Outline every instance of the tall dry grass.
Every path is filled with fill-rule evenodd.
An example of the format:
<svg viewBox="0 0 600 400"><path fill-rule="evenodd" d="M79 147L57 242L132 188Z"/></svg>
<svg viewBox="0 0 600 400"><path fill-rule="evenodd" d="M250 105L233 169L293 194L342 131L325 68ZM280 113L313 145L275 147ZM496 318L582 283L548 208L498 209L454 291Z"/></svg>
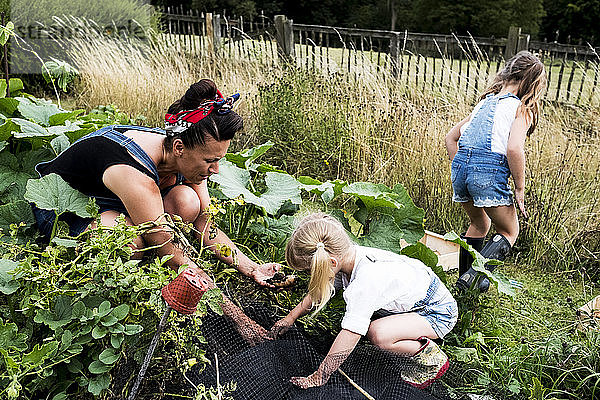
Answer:
<svg viewBox="0 0 600 400"><path fill-rule="evenodd" d="M451 201L450 166L444 147L444 137L453 125L469 114L475 99L466 97L451 82L436 88L407 85L386 74L374 74L372 67L354 71L356 78L339 73L328 75L320 71L307 72L283 66L266 66L262 62L186 55L155 36L151 42L114 42L97 35L72 42L71 53L81 74L78 86L81 104L88 107L104 104L115 104L132 115L145 114L149 125L161 126L165 110L171 102L180 97L190 84L205 76L213 78L224 93L242 92L242 100L238 110L246 121L246 134L238 138L237 147L245 147L269 140L276 143L270 159L295 174L308 174L325 179L337 177L350 180L365 180L392 185L399 182L405 185L417 204L426 209L427 227L439 231L463 231L467 222L464 211ZM526 203L530 213L529 221L522 220L523 229L518 244L527 253L531 265L545 264L549 269L574 268L582 261L597 269L600 250L599 194L600 142L598 107L574 107L546 104L537 132L527 142L527 180Z"/></svg>

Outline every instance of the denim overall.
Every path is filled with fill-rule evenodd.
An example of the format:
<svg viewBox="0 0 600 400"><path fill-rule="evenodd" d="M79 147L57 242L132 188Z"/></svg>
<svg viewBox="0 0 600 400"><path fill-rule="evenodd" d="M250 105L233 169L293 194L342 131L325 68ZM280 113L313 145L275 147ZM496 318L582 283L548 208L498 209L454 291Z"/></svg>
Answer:
<svg viewBox="0 0 600 400"><path fill-rule="evenodd" d="M409 310L402 312L395 312L384 309L376 310L371 318L371 321L391 315L409 313L416 313L427 319L439 338L443 338L446 334L450 332L456 323L458 316L458 307L455 300L437 275L432 271L430 271L431 281L425 296L422 300L417 301ZM367 259L372 262L397 262L392 260L377 260L373 255L366 255Z"/></svg>
<svg viewBox="0 0 600 400"><path fill-rule="evenodd" d="M518 99L515 95L510 93L500 96L489 94L483 104L473 117L470 123L460 137L458 143L459 149L452 162L451 171L452 182L454 194L453 201L458 202L465 202L472 201L476 207L489 207L509 205L513 204L513 195L509 183L510 170L506 156L492 151L492 131L496 109L498 104L502 99L510 97Z"/></svg>
<svg viewBox="0 0 600 400"><path fill-rule="evenodd" d="M81 138L72 144L74 144L87 139L101 136L111 140L122 146L150 171L157 186L159 185L159 176L156 166L153 161L143 149L130 138L117 130L127 130L132 129L138 131L165 134L164 129L124 125L113 125L104 127ZM40 209L34 206L33 209L40 231L43 235L49 237L54 221L55 213L51 210ZM70 213L66 213L61 216L61 220L64 220L69 226L71 236L76 236L85 230L92 220L89 218L82 218ZM109 210L112 210L127 214L127 211L122 202L117 199L98 196L94 196L99 209L99 213ZM43 162L36 165L35 169L39 173L38 166L47 164L53 162L53 160L47 162ZM183 176L178 174L177 179L177 185L183 181ZM175 185L160 191L163 196Z"/></svg>

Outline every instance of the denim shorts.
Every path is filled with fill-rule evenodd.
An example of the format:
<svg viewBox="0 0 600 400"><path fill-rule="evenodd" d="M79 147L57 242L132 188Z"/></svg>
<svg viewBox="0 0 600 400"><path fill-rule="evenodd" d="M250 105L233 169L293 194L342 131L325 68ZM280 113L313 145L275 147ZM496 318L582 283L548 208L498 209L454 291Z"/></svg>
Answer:
<svg viewBox="0 0 600 400"><path fill-rule="evenodd" d="M510 171L506 156L486 150L470 149L460 149L452 160L451 173L453 192L453 202L466 202L473 201L474 206L479 207L509 206L513 204L513 194L509 184Z"/></svg>
<svg viewBox="0 0 600 400"><path fill-rule="evenodd" d="M458 318L458 304L444 284L435 275L428 289L425 299L416 303L409 312L414 312L424 317L430 324L440 339L444 338L454 327ZM396 314L399 314L382 308L375 312L371 318L373 320Z"/></svg>

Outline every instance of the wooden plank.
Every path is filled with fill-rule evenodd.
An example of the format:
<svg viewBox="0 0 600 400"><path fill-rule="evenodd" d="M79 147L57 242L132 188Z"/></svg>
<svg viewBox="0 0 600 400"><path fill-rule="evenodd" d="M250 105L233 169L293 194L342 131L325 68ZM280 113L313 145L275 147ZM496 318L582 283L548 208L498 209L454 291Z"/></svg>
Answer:
<svg viewBox="0 0 600 400"><path fill-rule="evenodd" d="M555 99L553 100L558 101L559 99L560 93L560 89L565 66L565 60L563 59L561 64L561 68L558 77L558 83L556 89L555 95Z"/></svg>
<svg viewBox="0 0 600 400"><path fill-rule="evenodd" d="M595 93L598 81L598 77L599 73L600 65L597 61L596 64L594 68L595 70L595 74L594 83L592 88L590 92L590 96L588 100L589 103L591 103Z"/></svg>
<svg viewBox="0 0 600 400"><path fill-rule="evenodd" d="M583 83L585 80L586 75L587 77L587 72L589 64L589 60L585 60L585 64L582 71L581 72L581 82L579 86L579 90L577 94L577 100L576 102L578 105L581 100L581 95L583 92Z"/></svg>
<svg viewBox="0 0 600 400"><path fill-rule="evenodd" d="M569 101L571 96L571 87L576 67L576 66L574 62L571 66L571 73L569 77L567 88L567 101Z"/></svg>

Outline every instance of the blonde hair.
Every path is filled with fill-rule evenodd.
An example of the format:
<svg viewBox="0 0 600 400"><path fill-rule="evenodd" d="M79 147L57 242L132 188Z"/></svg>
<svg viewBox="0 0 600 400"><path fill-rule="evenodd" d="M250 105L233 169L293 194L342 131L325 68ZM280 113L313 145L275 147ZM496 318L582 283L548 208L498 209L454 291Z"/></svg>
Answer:
<svg viewBox="0 0 600 400"><path fill-rule="evenodd" d="M484 92L480 99L484 99L489 94L495 94L499 93L504 85L510 83L518 83L518 87L516 95L522 102L522 108L525 113L527 121L530 125L527 133L528 137L536 128L541 110L540 104L541 98L546 88L547 82L545 70L543 63L534 55L527 51L521 51L507 61L505 66L495 77L493 81Z"/></svg>
<svg viewBox="0 0 600 400"><path fill-rule="evenodd" d="M312 306L316 308L315 313L320 311L333 295L334 290L332 281L335 276L332 270L330 257L338 257L338 262L349 254L353 244L341 223L331 216L324 213L316 213L303 218L292 234L286 246L285 254L288 265L297 270L310 270L311 274L308 291L312 301Z"/></svg>

